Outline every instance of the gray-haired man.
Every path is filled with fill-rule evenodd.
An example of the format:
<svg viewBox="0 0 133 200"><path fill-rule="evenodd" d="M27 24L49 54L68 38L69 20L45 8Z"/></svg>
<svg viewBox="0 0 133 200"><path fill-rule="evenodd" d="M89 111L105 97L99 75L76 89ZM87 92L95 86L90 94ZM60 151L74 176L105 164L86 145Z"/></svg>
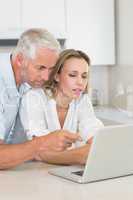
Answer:
<svg viewBox="0 0 133 200"><path fill-rule="evenodd" d="M59 45L55 38L46 30L42 29L29 29L22 34L20 38L16 47L10 56L8 55L1 55L0 58L0 169L5 169L16 166L22 163L27 160L34 159L40 151L44 150L52 150L59 151L63 150L69 146L79 138L76 134L69 133L66 131L56 131L51 133L45 136L36 137L29 141L19 144L7 144L11 133L14 126L19 107L19 103L22 95L28 90L32 87L42 87L48 79L49 75L55 64L58 58L60 49Z"/></svg>

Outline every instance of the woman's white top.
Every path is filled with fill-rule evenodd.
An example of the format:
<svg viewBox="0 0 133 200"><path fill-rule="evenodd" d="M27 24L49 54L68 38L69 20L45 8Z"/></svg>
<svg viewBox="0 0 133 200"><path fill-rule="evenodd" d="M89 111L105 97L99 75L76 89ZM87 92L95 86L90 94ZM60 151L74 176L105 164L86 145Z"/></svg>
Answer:
<svg viewBox="0 0 133 200"><path fill-rule="evenodd" d="M26 131L28 139L30 139L34 136L39 136L47 134L53 131L61 129L56 107L56 102L54 99L49 97L43 90L44 89L32 89L26 93L23 97L21 103L20 110L19 112L21 121L25 131ZM64 124L62 129L65 130L76 133L79 132L84 142L85 142L94 135L96 130L102 127L103 127L103 125L101 121L97 119L94 113L92 105L88 94L83 94L76 100L71 100L73 101L69 104L69 108L65 119Z"/></svg>

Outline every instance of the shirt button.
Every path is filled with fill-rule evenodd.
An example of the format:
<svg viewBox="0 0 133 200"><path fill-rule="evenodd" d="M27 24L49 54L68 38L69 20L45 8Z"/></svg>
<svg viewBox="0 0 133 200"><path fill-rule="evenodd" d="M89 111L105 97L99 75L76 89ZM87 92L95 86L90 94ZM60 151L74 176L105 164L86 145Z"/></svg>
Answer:
<svg viewBox="0 0 133 200"><path fill-rule="evenodd" d="M4 108L2 104L0 104L0 112L3 113L4 113Z"/></svg>

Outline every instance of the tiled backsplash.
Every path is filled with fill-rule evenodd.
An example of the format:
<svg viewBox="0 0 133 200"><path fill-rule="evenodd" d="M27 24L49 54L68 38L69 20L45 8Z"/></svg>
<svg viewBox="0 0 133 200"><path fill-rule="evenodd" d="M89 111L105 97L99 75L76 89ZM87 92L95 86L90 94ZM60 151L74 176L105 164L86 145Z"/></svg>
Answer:
<svg viewBox="0 0 133 200"><path fill-rule="evenodd" d="M96 89L97 91L98 104L101 105L107 105L109 100L108 99L108 78L109 72L108 74L109 67L105 66L93 66L91 67L90 82L90 86L92 90Z"/></svg>
<svg viewBox="0 0 133 200"><path fill-rule="evenodd" d="M109 102L110 104L123 109L128 110L128 109L133 111L133 66L129 65L125 66L126 65L117 66L109 68Z"/></svg>
<svg viewBox="0 0 133 200"><path fill-rule="evenodd" d="M118 65L120 66L93 66L91 69L91 83L92 89L97 89L98 91L98 96L99 104L102 105L111 105L121 109L133 112L133 66L129 65L128 66L122 65Z"/></svg>

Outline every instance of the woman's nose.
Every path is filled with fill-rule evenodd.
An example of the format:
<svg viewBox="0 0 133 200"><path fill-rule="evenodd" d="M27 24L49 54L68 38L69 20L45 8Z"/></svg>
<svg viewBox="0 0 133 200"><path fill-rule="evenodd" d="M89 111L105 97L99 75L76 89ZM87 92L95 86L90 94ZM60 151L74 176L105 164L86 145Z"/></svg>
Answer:
<svg viewBox="0 0 133 200"><path fill-rule="evenodd" d="M77 80L77 84L82 85L83 83L82 77L81 79L80 76Z"/></svg>

